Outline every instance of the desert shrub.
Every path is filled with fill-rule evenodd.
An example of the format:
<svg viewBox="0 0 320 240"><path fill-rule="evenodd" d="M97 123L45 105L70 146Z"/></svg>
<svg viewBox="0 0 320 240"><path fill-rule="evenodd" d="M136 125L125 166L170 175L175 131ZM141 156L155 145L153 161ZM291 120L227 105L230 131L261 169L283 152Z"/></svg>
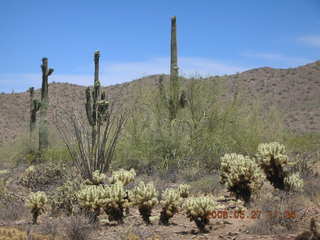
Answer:
<svg viewBox="0 0 320 240"><path fill-rule="evenodd" d="M74 213L75 208L74 210L76 203L77 205L77 192L79 191L81 182L79 179L69 180L67 181L62 185L56 188L54 192L53 196L51 196L51 203L53 212L64 211L68 216Z"/></svg>
<svg viewBox="0 0 320 240"><path fill-rule="evenodd" d="M257 202L256 208L260 210L261 214L254 225L247 227L247 230L252 234L266 235L275 234L279 234L292 232L296 229L297 225L297 221L299 210L305 207L303 202L298 197L295 193L280 191L282 190L276 190L271 198L264 199L262 202ZM272 204L269 203L272 202Z"/></svg>
<svg viewBox="0 0 320 240"><path fill-rule="evenodd" d="M23 186L28 188L34 191L41 190L47 190L48 186L57 183L61 182L63 180L65 169L64 165L59 165L52 163L48 163L50 164L46 164L32 165L26 169L22 175L21 177L20 175L19 183Z"/></svg>
<svg viewBox="0 0 320 240"><path fill-rule="evenodd" d="M109 180L110 183L113 184L117 183L118 182L122 183L125 186L134 181L136 174L135 170L134 169L130 169L130 171L124 170L125 169L121 169L117 171L114 171L112 174L112 176Z"/></svg>
<svg viewBox="0 0 320 240"><path fill-rule="evenodd" d="M265 178L264 174L255 161L249 157L238 154L233 153L231 154L225 154L221 159L220 173L221 178L221 182L227 186L228 190L234 193L238 199L242 199L247 203L249 203L251 199L251 194L258 193L262 186Z"/></svg>
<svg viewBox="0 0 320 240"><path fill-rule="evenodd" d="M65 233L67 237L68 240L88 240L91 232L92 232L92 227L86 225L86 221L80 216L73 216L68 219L68 222L65 223Z"/></svg>
<svg viewBox="0 0 320 240"><path fill-rule="evenodd" d="M277 142L273 142L269 143L265 143L259 144L258 149L256 156L257 161L259 165L263 170L267 178L271 183L274 187L283 190L287 188L292 189L293 185L299 188L298 185L301 186L301 180L298 180L298 175L292 175L290 178L289 174L290 166L292 166L292 163L289 163L288 157L286 153L286 149L285 146ZM290 185L286 187L286 183Z"/></svg>
<svg viewBox="0 0 320 240"><path fill-rule="evenodd" d="M220 178L219 174L214 174L210 175L204 176L190 183L192 192L195 193L200 193L198 192L205 193L211 193L218 192L222 187L220 183L219 182Z"/></svg>
<svg viewBox="0 0 320 240"><path fill-rule="evenodd" d="M266 114L264 106L257 101L251 106L244 104L247 100L243 89L239 88L238 94L232 98L227 94L223 98L226 80L222 77L206 79L195 79L183 81L188 103L187 107L179 111L176 119L170 122L167 110L163 105L158 91L150 91L151 86L141 86L137 89L133 89L133 95L137 97L132 100L132 112L129 116L128 122L118 147L114 167L134 167L138 173L154 174L158 173L164 178L174 181L177 174L186 176L193 180L204 174L210 174L219 168L219 158L227 152L237 152L248 155L255 154L259 142L283 139L284 135L281 116L276 109L272 109Z"/></svg>
<svg viewBox="0 0 320 240"><path fill-rule="evenodd" d="M122 183L120 182L116 182L116 183L112 185L106 189L105 202L104 200L103 208L106 213L107 214L110 221L116 221L119 223L123 223L124 212L124 208L125 209L129 207L129 202L127 198L127 194Z"/></svg>
<svg viewBox="0 0 320 240"><path fill-rule="evenodd" d="M129 192L129 198L132 203L134 206L138 206L139 212L143 219L146 224L150 224L150 218L152 211L153 207L158 203L158 198L157 200L158 193L155 188L152 182L145 184L144 182L140 182L135 188L130 191Z"/></svg>
<svg viewBox="0 0 320 240"><path fill-rule="evenodd" d="M106 201L108 193L104 186L100 185L86 185L88 186L83 186L77 194L77 200L79 205L89 217L89 222L92 223L96 223L100 214L100 210L104 205Z"/></svg>
<svg viewBox="0 0 320 240"><path fill-rule="evenodd" d="M187 198L189 196L190 192L190 187L191 189L190 185L186 184L180 184L178 188L178 191L180 195L180 197L185 198Z"/></svg>
<svg viewBox="0 0 320 240"><path fill-rule="evenodd" d="M33 220L32 221L33 224L37 224L37 220L40 215L45 212L45 207L48 201L48 199L45 193L40 191L33 193L30 194L26 200L26 207L30 208L31 209L32 217Z"/></svg>
<svg viewBox="0 0 320 240"><path fill-rule="evenodd" d="M160 202L162 209L160 217L160 224L167 225L169 224L169 220L179 211L179 208L182 202L182 199L179 191L175 189L170 188L168 189L167 189L162 193L161 198L162 199Z"/></svg>
<svg viewBox="0 0 320 240"><path fill-rule="evenodd" d="M200 232L205 232L207 231L206 227L209 223L212 212L222 207L215 201L211 197L207 196L202 196L200 197L191 197L187 199L183 206L186 212L187 217L191 220L189 221L194 221Z"/></svg>

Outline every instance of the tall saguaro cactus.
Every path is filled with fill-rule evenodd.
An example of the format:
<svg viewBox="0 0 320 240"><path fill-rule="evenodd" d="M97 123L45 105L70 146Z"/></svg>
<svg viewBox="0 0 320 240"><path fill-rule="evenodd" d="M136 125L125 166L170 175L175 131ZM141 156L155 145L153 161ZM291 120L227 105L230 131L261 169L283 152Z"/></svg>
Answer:
<svg viewBox="0 0 320 240"><path fill-rule="evenodd" d="M169 116L170 120L172 120L176 119L179 108L183 108L184 107L186 103L186 98L184 90L180 92L180 86L178 70L177 49L176 18L175 16L171 18L171 47L170 52L171 50L170 73L170 87L168 99L165 93L163 85L163 76L160 76L159 82L160 94L161 96L165 101L169 111Z"/></svg>
<svg viewBox="0 0 320 240"><path fill-rule="evenodd" d="M41 94L40 113L39 134L39 149L40 151L44 150L48 148L48 119L47 114L49 102L48 89L48 76L49 76L53 73L54 69L50 68L48 68L48 60L47 58L43 58L41 67L42 71L42 83Z"/></svg>
<svg viewBox="0 0 320 240"><path fill-rule="evenodd" d="M90 161L93 164L89 166L88 178L91 178L91 173L95 170L102 170L102 166L98 166L100 161L102 160L98 158L104 157L102 153L101 147L105 147L106 141L105 135L101 143L101 128L103 124L107 119L108 110L109 104L106 100L106 96L105 92L101 92L101 85L99 79L99 64L100 52L96 51L94 55L95 72L94 73L94 84L92 92L89 87L86 90L86 110L87 118L92 130L91 131L91 146L89 154Z"/></svg>
<svg viewBox="0 0 320 240"><path fill-rule="evenodd" d="M40 104L39 100L35 99L34 98L34 87L30 87L29 89L30 99L30 121L29 125L30 139L30 143L34 144L33 143L34 139L34 131L36 127L36 119L37 121L36 115L40 108Z"/></svg>
<svg viewBox="0 0 320 240"><path fill-rule="evenodd" d="M29 127L30 135L30 139L31 141L33 130L34 132L36 117L36 115L32 113L34 113L33 109L34 87L30 87L29 89L30 99L29 106L30 104L30 120Z"/></svg>

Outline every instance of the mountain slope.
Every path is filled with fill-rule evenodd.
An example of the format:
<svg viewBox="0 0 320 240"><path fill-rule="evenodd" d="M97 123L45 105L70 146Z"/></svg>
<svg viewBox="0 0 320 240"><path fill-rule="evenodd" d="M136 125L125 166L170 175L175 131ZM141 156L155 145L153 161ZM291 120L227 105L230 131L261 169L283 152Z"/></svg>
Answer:
<svg viewBox="0 0 320 240"><path fill-rule="evenodd" d="M248 105L259 99L267 110L269 106L275 106L285 114L285 120L286 124L290 129L301 132L320 132L320 61L299 67L287 69L275 69L267 67L259 68L228 76L224 78L227 83L227 97L233 95L238 87L246 91ZM6 94L0 94L0 144L10 142L28 131L29 117L29 92ZM67 112L73 109L84 109L85 95L85 87L66 83L51 83L49 86L49 96L50 100L49 115L49 122L53 117L53 112L58 109L62 109ZM116 99L125 104L130 101L136 93L133 89L142 86L154 92L158 76L153 75L127 83L110 86L105 88L111 99ZM40 92L38 89L35 93L35 97L39 98ZM210 78L204 80L210 81Z"/></svg>

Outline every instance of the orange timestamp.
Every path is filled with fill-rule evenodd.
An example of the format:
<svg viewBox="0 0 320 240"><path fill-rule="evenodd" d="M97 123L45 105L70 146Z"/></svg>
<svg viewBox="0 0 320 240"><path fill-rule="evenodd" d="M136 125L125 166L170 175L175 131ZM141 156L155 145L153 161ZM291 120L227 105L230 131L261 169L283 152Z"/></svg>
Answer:
<svg viewBox="0 0 320 240"><path fill-rule="evenodd" d="M295 211L289 210L281 211L283 212L277 211L271 211L251 210L246 211L242 210L217 210L210 213L209 218L220 219L258 219L261 217L262 213L267 214L268 217L273 218L277 218L277 217L281 218L292 219L296 218L296 214Z"/></svg>

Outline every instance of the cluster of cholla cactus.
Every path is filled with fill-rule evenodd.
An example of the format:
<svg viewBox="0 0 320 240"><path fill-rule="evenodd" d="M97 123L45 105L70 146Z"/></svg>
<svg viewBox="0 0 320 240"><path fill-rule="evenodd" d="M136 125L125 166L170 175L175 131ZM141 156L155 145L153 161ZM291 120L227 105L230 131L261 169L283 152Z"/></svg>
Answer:
<svg viewBox="0 0 320 240"><path fill-rule="evenodd" d="M270 143L263 143L258 145L258 151L256 155L256 159L259 165L263 170L267 178L271 183L274 187L283 190L300 190L303 186L303 181L298 174L294 174L290 176L288 167L295 163L290 163L287 155L285 146L277 142L272 142Z"/></svg>
<svg viewBox="0 0 320 240"><path fill-rule="evenodd" d="M108 215L109 221L116 221L119 223L123 223L124 214L124 210L129 207L129 202L127 198L127 193L122 183L118 182L106 188L106 199L104 203L103 208L107 215Z"/></svg>
<svg viewBox="0 0 320 240"><path fill-rule="evenodd" d="M303 191L304 184L303 179L302 180L299 173L292 173L294 174L289 175L284 178L284 183L286 187L286 190L290 191L294 191L299 192Z"/></svg>
<svg viewBox="0 0 320 240"><path fill-rule="evenodd" d="M169 188L170 189L166 189L162 194L162 199L160 202L160 203L162 207L162 211L161 211L159 223L164 225L168 225L169 224L169 220L178 212L183 199L181 198L180 193L179 191L175 189Z"/></svg>
<svg viewBox="0 0 320 240"><path fill-rule="evenodd" d="M48 201L48 199L45 193L40 191L34 193L33 194L32 192L26 200L26 206L31 209L32 217L33 217L32 222L33 224L37 224L37 220L40 215L44 212L45 212L45 207Z"/></svg>
<svg viewBox="0 0 320 240"><path fill-rule="evenodd" d="M187 199L183 205L184 210L185 209L187 217L191 220L189 221L194 221L196 225L201 232L205 232L207 231L206 227L209 223L212 212L223 207L218 204L212 197L206 196L201 196L199 197L191 197Z"/></svg>
<svg viewBox="0 0 320 240"><path fill-rule="evenodd" d="M178 188L178 189L180 196L180 197L185 198L187 198L189 196L190 192L190 187L191 189L190 185L186 184L180 184Z"/></svg>
<svg viewBox="0 0 320 240"><path fill-rule="evenodd" d="M249 157L238 154L233 153L231 154L225 154L221 159L220 171L221 183L226 185L229 191L235 193L236 197L243 200L249 204L252 193L257 193L262 187L265 176L263 172L255 161Z"/></svg>
<svg viewBox="0 0 320 240"><path fill-rule="evenodd" d="M129 198L133 205L138 207L140 214L146 224L151 224L150 219L150 215L151 217L152 210L158 202L158 193L155 188L152 182L145 184L144 182L140 182L135 188L130 191L129 192Z"/></svg>
<svg viewBox="0 0 320 240"><path fill-rule="evenodd" d="M99 185L104 184L104 183L107 178L106 174L102 173L98 170L97 170L92 173L92 176L91 180L87 179L88 180L85 180L84 184L91 185Z"/></svg>
<svg viewBox="0 0 320 240"><path fill-rule="evenodd" d="M74 213L74 209L77 202L77 196L76 194L80 187L79 183L75 181L68 180L61 186L57 187L53 196L51 200L51 203L53 211L57 211L61 210L65 211L68 216L69 216Z"/></svg>
<svg viewBox="0 0 320 240"><path fill-rule="evenodd" d="M81 209L83 209L85 213L89 216L89 223L93 223L97 222L99 216L101 211L100 211L103 206L105 205L107 198L108 193L107 192L103 185L87 185L82 188L77 194L77 199Z"/></svg>
<svg viewBox="0 0 320 240"><path fill-rule="evenodd" d="M112 173L112 177L109 180L109 182L112 184L116 184L114 183L120 182L125 186L134 181L136 174L135 170L134 169L130 169L130 171L122 169L115 171Z"/></svg>
<svg viewBox="0 0 320 240"><path fill-rule="evenodd" d="M285 188L284 181L285 176L286 178L285 168L288 162L288 157L286 154L286 150L285 146L277 142L273 142L269 143L263 143L258 145L258 151L256 155L256 158L259 165L264 171L268 180L269 180L274 187L278 188L283 190Z"/></svg>

